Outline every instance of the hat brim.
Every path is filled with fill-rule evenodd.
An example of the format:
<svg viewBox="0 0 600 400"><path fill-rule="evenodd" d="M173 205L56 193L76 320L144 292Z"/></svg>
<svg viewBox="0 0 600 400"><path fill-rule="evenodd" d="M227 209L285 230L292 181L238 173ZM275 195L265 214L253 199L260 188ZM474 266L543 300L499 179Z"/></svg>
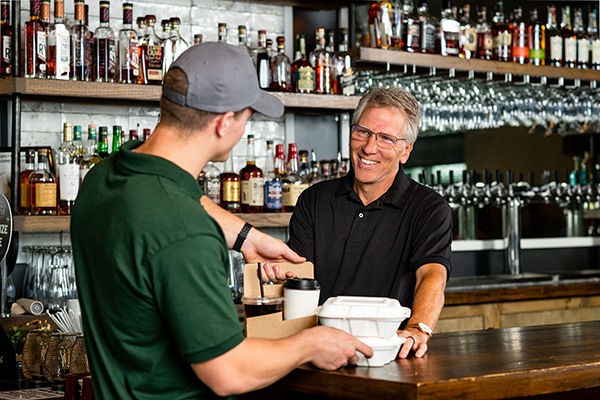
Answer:
<svg viewBox="0 0 600 400"><path fill-rule="evenodd" d="M282 116L285 110L283 103L280 99L260 89L260 96L254 104L249 105L250 108L259 113L271 118L278 118Z"/></svg>

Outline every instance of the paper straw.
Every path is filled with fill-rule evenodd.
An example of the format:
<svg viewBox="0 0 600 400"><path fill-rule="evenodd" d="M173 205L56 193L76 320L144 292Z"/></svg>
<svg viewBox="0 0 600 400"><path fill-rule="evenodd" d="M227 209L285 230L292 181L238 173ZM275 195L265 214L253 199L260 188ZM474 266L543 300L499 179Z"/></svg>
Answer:
<svg viewBox="0 0 600 400"><path fill-rule="evenodd" d="M263 286L262 271L261 264L259 261L258 266L258 270L259 282L260 288L261 298L264 298L264 290Z"/></svg>

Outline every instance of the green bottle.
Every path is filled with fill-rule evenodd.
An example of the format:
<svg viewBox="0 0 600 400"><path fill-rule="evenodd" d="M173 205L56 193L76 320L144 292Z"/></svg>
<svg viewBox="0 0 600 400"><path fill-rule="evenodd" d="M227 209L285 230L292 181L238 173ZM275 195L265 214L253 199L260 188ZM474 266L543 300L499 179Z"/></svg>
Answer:
<svg viewBox="0 0 600 400"><path fill-rule="evenodd" d="M102 158L100 159L105 159L110 153L109 154L108 141L108 127L102 125L99 129L98 151L98 155Z"/></svg>
<svg viewBox="0 0 600 400"><path fill-rule="evenodd" d="M113 135L112 146L112 150L111 154L117 152L119 149L122 143L122 127L117 125L118 126L113 126Z"/></svg>

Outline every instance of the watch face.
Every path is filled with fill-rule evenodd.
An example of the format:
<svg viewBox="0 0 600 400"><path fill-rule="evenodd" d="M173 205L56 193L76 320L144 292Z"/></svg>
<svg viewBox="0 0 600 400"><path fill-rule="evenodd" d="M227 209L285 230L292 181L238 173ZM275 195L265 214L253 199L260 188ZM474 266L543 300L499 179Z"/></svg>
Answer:
<svg viewBox="0 0 600 400"><path fill-rule="evenodd" d="M430 335L432 334L432 331L430 327L423 323L419 323L418 325L421 330Z"/></svg>

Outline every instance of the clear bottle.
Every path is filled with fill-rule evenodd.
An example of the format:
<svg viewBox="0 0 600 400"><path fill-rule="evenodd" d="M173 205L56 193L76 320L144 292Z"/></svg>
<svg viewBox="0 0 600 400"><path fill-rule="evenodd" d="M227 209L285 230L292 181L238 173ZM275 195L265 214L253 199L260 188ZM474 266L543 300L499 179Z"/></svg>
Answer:
<svg viewBox="0 0 600 400"><path fill-rule="evenodd" d="M276 158L275 159L274 142L271 140L267 140L267 157L264 176L264 204L263 208L265 213L278 212L282 212L282 178L275 166Z"/></svg>
<svg viewBox="0 0 600 400"><path fill-rule="evenodd" d="M548 21L546 25L546 42L549 47L546 58L547 60L546 64L552 66L563 66L563 40L561 32L558 28L556 14L556 7L552 5L547 6L548 15Z"/></svg>
<svg viewBox="0 0 600 400"><path fill-rule="evenodd" d="M256 166L255 147L255 142L254 135L248 135L246 166L240 171L241 185L241 208L242 212L251 213L259 213L263 212L264 196L264 180L263 171Z"/></svg>
<svg viewBox="0 0 600 400"><path fill-rule="evenodd" d="M282 196L283 208L285 212L293 212L298 198L300 195L309 185L303 181L299 174L299 164L297 146L294 142L288 145L288 162L286 166L286 175L283 181L282 190Z"/></svg>
<svg viewBox="0 0 600 400"><path fill-rule="evenodd" d="M428 12L428 0L420 0L418 6L418 15L420 27L420 52L425 53L434 54L436 51L436 34L439 29L439 23L437 19Z"/></svg>
<svg viewBox="0 0 600 400"><path fill-rule="evenodd" d="M338 52L334 55L333 64L333 85L334 93L349 96L355 95L356 81L356 70L354 61L348 51L348 32L346 28L340 28L339 32L340 32L341 39Z"/></svg>
<svg viewBox="0 0 600 400"><path fill-rule="evenodd" d="M573 31L571 23L570 10L570 6L565 6L562 10L561 30L561 34L563 38L563 66L570 68L575 68L577 63L577 37Z"/></svg>
<svg viewBox="0 0 600 400"><path fill-rule="evenodd" d="M148 84L147 77L147 72L145 60L147 59L147 46L148 34L146 22L144 17L138 17L136 21L138 28L138 53L139 73L137 81L138 84Z"/></svg>
<svg viewBox="0 0 600 400"><path fill-rule="evenodd" d="M80 177L77 149L73 143L74 136L73 133L73 125L68 122L64 124L63 141L56 153L57 162L59 195L58 208L58 214L66 215L70 215L79 189Z"/></svg>
<svg viewBox="0 0 600 400"><path fill-rule="evenodd" d="M444 0L442 8L442 18L440 21L440 54L444 56L459 56L459 51L460 27L460 23L454 18L451 3L449 0Z"/></svg>
<svg viewBox="0 0 600 400"><path fill-rule="evenodd" d="M48 148L42 148L38 150L38 160L36 170L32 172L29 178L29 202L31 215L56 215L57 211L57 186L56 179L49 167L48 160Z"/></svg>
<svg viewBox="0 0 600 400"><path fill-rule="evenodd" d="M461 9L462 11L460 21L460 28L459 51L459 57L463 59L470 59L475 57L477 50L477 25L471 21L470 14L470 4L464 4Z"/></svg>
<svg viewBox="0 0 600 400"><path fill-rule="evenodd" d="M139 59L138 36L136 32L133 28L133 7L132 3L123 3L123 28L119 32L119 40L118 44L119 50L119 82L133 84L138 82L139 76Z"/></svg>
<svg viewBox="0 0 600 400"><path fill-rule="evenodd" d="M173 49L173 62L184 52L190 47L188 43L181 35L180 29L181 21L178 17L170 17L171 31L171 38Z"/></svg>
<svg viewBox="0 0 600 400"><path fill-rule="evenodd" d="M111 154L115 153L119 150L122 143L122 127L118 125L114 125L116 126L113 126L113 130L112 149Z"/></svg>
<svg viewBox="0 0 600 400"><path fill-rule="evenodd" d="M331 76L332 60L332 55L329 51L325 50L325 32L324 28L318 28L315 35L316 41L316 49L310 54L309 58L315 71L315 92L318 94L331 94L333 89Z"/></svg>
<svg viewBox="0 0 600 400"><path fill-rule="evenodd" d="M147 75L146 80L148 84L158 85L162 84L163 76L163 55L162 51L161 40L156 34L155 29L156 17L153 15L147 15L146 18L147 29L148 33L146 45L146 53L144 61Z"/></svg>
<svg viewBox="0 0 600 400"><path fill-rule="evenodd" d="M35 149L27 149L25 157L25 168L20 174L20 179L19 184L20 191L19 214L30 214L29 180L31 174L35 169Z"/></svg>
<svg viewBox="0 0 600 400"><path fill-rule="evenodd" d="M527 23L523 17L522 8L519 6L515 8L514 15L514 21L512 24L512 61L522 64L527 64L529 61L529 28Z"/></svg>
<svg viewBox="0 0 600 400"><path fill-rule="evenodd" d="M64 0L55 0L55 23L48 25L47 46L48 57L47 64L47 77L53 79L68 80L70 77L70 57L71 33L64 23Z"/></svg>
<svg viewBox="0 0 600 400"><path fill-rule="evenodd" d="M46 78L46 28L40 19L40 11L41 7L40 0L30 0L30 20L25 23L25 78Z"/></svg>
<svg viewBox="0 0 600 400"><path fill-rule="evenodd" d="M392 21L392 4L388 1L380 1L377 6L377 21L379 24L379 30L378 47L385 49L389 49L392 45L393 28ZM330 52L334 52L333 48Z"/></svg>
<svg viewBox="0 0 600 400"><path fill-rule="evenodd" d="M305 37L302 33L297 36L297 49L295 59L291 66L292 84L293 91L296 93L313 93L314 89L314 70L306 56L306 46Z"/></svg>
<svg viewBox="0 0 600 400"><path fill-rule="evenodd" d="M7 78L12 77L12 27L10 23L10 1L6 0L2 0L0 3L0 25L1 49L2 53L0 57L0 77Z"/></svg>
<svg viewBox="0 0 600 400"><path fill-rule="evenodd" d="M99 129L98 150L98 155L103 159L107 158L110 155L108 143L108 127L102 125Z"/></svg>
<svg viewBox="0 0 600 400"><path fill-rule="evenodd" d="M581 8L579 8L574 10L574 24L573 31L577 38L577 68L584 69L588 69L590 60L590 41L586 32L584 28L583 17L583 13Z"/></svg>
<svg viewBox="0 0 600 400"><path fill-rule="evenodd" d="M173 45L171 38L171 27L170 20L164 18L161 22L162 32L161 45L163 57L162 69L162 73L163 79L166 74L174 60Z"/></svg>
<svg viewBox="0 0 600 400"><path fill-rule="evenodd" d="M404 0L403 9L404 7L404 19L403 40L404 50L410 52L419 52L421 40L420 39L420 20L414 13L414 4L412 0Z"/></svg>
<svg viewBox="0 0 600 400"><path fill-rule="evenodd" d="M240 193L240 176L234 172L233 163L233 150L232 150L229 157L226 161L224 167L224 172L220 174L221 194L221 199L220 206L226 210L235 213L241 212Z"/></svg>
<svg viewBox="0 0 600 400"><path fill-rule="evenodd" d="M291 92L292 88L291 73L291 64L290 60L285 53L285 36L278 36L276 40L278 49L277 53L270 59L271 82L268 90L283 92Z"/></svg>
<svg viewBox="0 0 600 400"><path fill-rule="evenodd" d="M258 30L258 48L253 50L253 57L255 62L259 84L259 87L264 90L268 89L270 85L270 79L271 75L270 70L269 54L266 48L266 30Z"/></svg>
<svg viewBox="0 0 600 400"><path fill-rule="evenodd" d="M588 33L590 40L591 53L590 62L590 68L596 70L600 70L600 37L598 31L598 10L596 9L589 13Z"/></svg>
<svg viewBox="0 0 600 400"><path fill-rule="evenodd" d="M110 19L109 1L102 0L100 3L100 26L95 30L94 37L96 57L95 77L97 82L114 82L116 75L116 42L114 32L110 26Z"/></svg>
<svg viewBox="0 0 600 400"><path fill-rule="evenodd" d="M98 143L97 136L96 125L89 125L88 128L87 146L84 150L84 155L82 160L80 164L80 168L79 172L80 176L80 182L84 182L83 181L87 174L101 159L98 153Z"/></svg>
<svg viewBox="0 0 600 400"><path fill-rule="evenodd" d="M322 180L320 164L317 160L315 151L311 149L311 171L309 179L310 181L310 185L312 185L321 181Z"/></svg>
<svg viewBox="0 0 600 400"><path fill-rule="evenodd" d="M478 15L477 34L477 49L476 58L486 60L492 60L494 57L494 38L491 24L487 22L487 7L481 6L483 7L479 7Z"/></svg>
<svg viewBox="0 0 600 400"><path fill-rule="evenodd" d="M541 65L545 65L546 51L546 40L545 42L546 34L546 27L538 19L538 11L534 7L531 11L530 21L528 25L529 51L529 63L537 66Z"/></svg>
<svg viewBox="0 0 600 400"><path fill-rule="evenodd" d="M227 24L225 23L219 23L218 26L218 42L221 42L227 44Z"/></svg>
<svg viewBox="0 0 600 400"><path fill-rule="evenodd" d="M220 186L220 178L221 174L219 169L211 162L209 161L205 166L202 171L198 178L198 180L203 191L208 198L218 205L221 203L220 196L221 189Z"/></svg>
<svg viewBox="0 0 600 400"><path fill-rule="evenodd" d="M250 48L247 43L248 41L247 30L245 25L239 25L238 28L238 48L243 51L251 57L252 57L252 52Z"/></svg>

